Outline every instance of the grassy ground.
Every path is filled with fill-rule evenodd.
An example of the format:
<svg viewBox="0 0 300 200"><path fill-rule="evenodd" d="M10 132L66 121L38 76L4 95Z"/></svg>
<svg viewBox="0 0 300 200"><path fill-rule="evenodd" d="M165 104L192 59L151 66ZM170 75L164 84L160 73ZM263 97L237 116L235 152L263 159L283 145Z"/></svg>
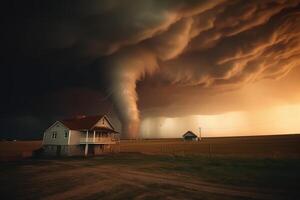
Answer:
<svg viewBox="0 0 300 200"><path fill-rule="evenodd" d="M265 159L222 157L188 156L166 156L122 153L120 154L108 155L99 157L32 160L2 163L0 167L0 178L1 186L0 191L3 196L8 196L12 199L96 199L210 199L295 199L299 188L300 172L300 159Z"/></svg>
<svg viewBox="0 0 300 200"><path fill-rule="evenodd" d="M0 162L2 161L6 161L19 160L28 157L32 156L32 152L35 150L39 149L42 145L42 142L40 141L14 141L16 142L10 141L0 141Z"/></svg>
<svg viewBox="0 0 300 200"><path fill-rule="evenodd" d="M189 155L223 155L252 157L256 158L258 157L281 158L300 158L300 134L293 135L285 135L263 136L239 137L204 138L198 142L186 142L179 138L155 139L126 140L122 140L119 144L111 146L113 151L123 152L155 154ZM42 141L0 141L0 161L6 161L19 160L25 158L30 157L35 150L39 149L42 145Z"/></svg>

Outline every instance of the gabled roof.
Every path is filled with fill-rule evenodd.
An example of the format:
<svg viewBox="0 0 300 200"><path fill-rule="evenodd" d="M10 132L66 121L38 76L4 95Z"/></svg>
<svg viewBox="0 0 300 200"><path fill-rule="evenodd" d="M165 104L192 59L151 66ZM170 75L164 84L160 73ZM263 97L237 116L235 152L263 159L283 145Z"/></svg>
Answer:
<svg viewBox="0 0 300 200"><path fill-rule="evenodd" d="M191 137L198 137L196 134L191 131L187 131L183 136L184 137L188 136Z"/></svg>
<svg viewBox="0 0 300 200"><path fill-rule="evenodd" d="M106 115L96 115L94 116L85 116L74 118L62 120L60 122L62 123L68 128L72 130L88 130L92 129L95 124L103 117Z"/></svg>
<svg viewBox="0 0 300 200"><path fill-rule="evenodd" d="M107 131L115 133L120 133L112 129L105 127L95 127L91 130L102 131Z"/></svg>

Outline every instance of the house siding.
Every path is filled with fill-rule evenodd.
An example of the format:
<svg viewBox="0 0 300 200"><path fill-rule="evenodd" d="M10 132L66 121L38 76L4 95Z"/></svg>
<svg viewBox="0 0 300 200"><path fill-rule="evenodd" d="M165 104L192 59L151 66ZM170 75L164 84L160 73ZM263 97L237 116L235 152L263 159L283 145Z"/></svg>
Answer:
<svg viewBox="0 0 300 200"><path fill-rule="evenodd" d="M45 131L43 140L43 144L46 145L67 145L69 140L69 134L69 129L62 124L63 123L57 122L50 127L50 128ZM56 138L54 138L52 137L53 133L56 133ZM68 134L67 138L66 136L65 138L65 132L67 132Z"/></svg>
<svg viewBox="0 0 300 200"><path fill-rule="evenodd" d="M100 127L104 127L109 128L114 130L114 129L110 124L106 118L107 117L102 117L95 125L95 126Z"/></svg>
<svg viewBox="0 0 300 200"><path fill-rule="evenodd" d="M76 130L70 130L69 133L69 137L70 137L69 141L69 145L75 145L80 143L81 132Z"/></svg>

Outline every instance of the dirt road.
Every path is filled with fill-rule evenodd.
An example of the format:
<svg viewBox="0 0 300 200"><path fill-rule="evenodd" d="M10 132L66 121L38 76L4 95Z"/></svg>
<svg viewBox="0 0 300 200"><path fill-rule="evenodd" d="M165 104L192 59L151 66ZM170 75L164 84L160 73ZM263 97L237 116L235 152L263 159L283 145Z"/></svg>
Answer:
<svg viewBox="0 0 300 200"><path fill-rule="evenodd" d="M1 183L7 183L2 185L1 193L10 197L10 199L43 199L50 200L71 199L78 200L82 199L86 200L95 199L220 199L224 200L231 199L286 199L286 193L276 190L264 190L256 188L242 187L232 186L207 182L198 177L189 176L185 174L177 173L151 172L151 169L156 167L157 163L151 163L134 165L130 165L125 162L111 163L102 163L100 159L78 160L49 160L34 162L30 161L16 165L14 170L8 167L1 171Z"/></svg>

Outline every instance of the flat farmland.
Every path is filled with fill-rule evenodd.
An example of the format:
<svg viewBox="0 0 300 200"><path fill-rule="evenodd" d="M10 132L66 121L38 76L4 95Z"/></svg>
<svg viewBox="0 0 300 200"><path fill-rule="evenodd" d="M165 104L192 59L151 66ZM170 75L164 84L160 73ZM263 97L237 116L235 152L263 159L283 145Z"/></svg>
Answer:
<svg viewBox="0 0 300 200"><path fill-rule="evenodd" d="M299 159L236 158L224 156L216 156L212 157L193 155L178 156L174 155L148 155L137 153L121 153L117 154L110 154L96 157L78 158L42 159L27 159L18 161L1 163L0 168L0 179L1 185L0 190L2 199L35 199L58 200L64 199L83 200L110 199L134 199L138 200L155 199L176 199L235 200L255 199L278 200L295 199L299 198L300 163Z"/></svg>
<svg viewBox="0 0 300 200"><path fill-rule="evenodd" d="M155 139L133 140L121 140L119 144L112 146L118 153L110 153L95 157L51 158L31 158L32 152L40 148L42 144L41 141L30 141L0 142L0 180L1 184L0 191L2 199L46 199L50 200L69 199L79 200L112 199L201 199L214 200L218 199L227 200L262 199L276 200L295 199L299 198L300 176L300 135L283 135L281 136L239 137L221 138L205 138L198 142L186 142L179 139Z"/></svg>
<svg viewBox="0 0 300 200"><path fill-rule="evenodd" d="M14 160L18 160L24 158L31 157L33 151L38 149L42 146L42 142L40 141L1 141L0 144L0 161Z"/></svg>
<svg viewBox="0 0 300 200"><path fill-rule="evenodd" d="M238 137L228 137L208 138L204 138L200 141L184 141L181 139L155 139L133 140L121 140L119 148L121 152L137 152L159 154L161 154L200 155L207 155L211 156L216 155L247 156L254 157L300 157L300 135L279 135L275 136L260 136Z"/></svg>
<svg viewBox="0 0 300 200"><path fill-rule="evenodd" d="M121 140L119 144L111 146L114 152L133 153L179 155L202 155L213 156L220 155L244 157L265 157L278 158L293 157L300 158L300 137L299 133L294 135L261 136L237 137L228 137L208 138L204 138L200 141L191 141L187 142L177 138L173 139L150 139L128 140ZM13 142L0 142L0 161L12 160L16 160L32 156L32 151L39 149L42 145L42 141L17 141Z"/></svg>

